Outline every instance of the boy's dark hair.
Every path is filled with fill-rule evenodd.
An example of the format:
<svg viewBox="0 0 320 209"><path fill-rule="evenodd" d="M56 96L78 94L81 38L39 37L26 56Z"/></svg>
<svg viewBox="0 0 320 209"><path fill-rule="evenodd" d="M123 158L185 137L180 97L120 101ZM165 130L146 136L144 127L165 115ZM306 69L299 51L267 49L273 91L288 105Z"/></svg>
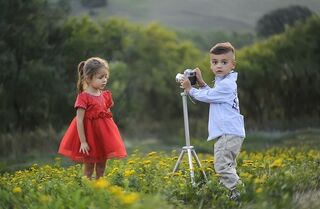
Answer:
<svg viewBox="0 0 320 209"><path fill-rule="evenodd" d="M213 54L214 54L218 55L227 53L231 51L235 56L235 49L232 45L232 44L228 42L223 42L225 43L218 43L210 49L210 53Z"/></svg>

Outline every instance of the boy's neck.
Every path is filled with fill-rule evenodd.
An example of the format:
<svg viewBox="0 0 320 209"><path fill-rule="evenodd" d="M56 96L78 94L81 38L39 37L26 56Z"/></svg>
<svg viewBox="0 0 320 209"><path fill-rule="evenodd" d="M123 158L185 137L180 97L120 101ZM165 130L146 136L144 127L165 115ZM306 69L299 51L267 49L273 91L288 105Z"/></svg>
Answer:
<svg viewBox="0 0 320 209"><path fill-rule="evenodd" d="M214 76L217 78L221 78L222 79L226 77L232 73L236 72L234 70L233 68L231 71L226 74L222 76Z"/></svg>

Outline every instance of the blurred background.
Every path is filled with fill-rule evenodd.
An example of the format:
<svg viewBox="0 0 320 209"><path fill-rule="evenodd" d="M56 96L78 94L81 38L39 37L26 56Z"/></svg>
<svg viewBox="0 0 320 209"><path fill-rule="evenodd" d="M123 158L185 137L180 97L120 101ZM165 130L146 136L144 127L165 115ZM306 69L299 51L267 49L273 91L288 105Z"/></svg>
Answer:
<svg viewBox="0 0 320 209"><path fill-rule="evenodd" d="M107 88L112 91L115 104L112 110L129 152L135 149L167 151L184 146L184 137L182 105L179 86L175 81L175 75L182 72L187 68L201 67L207 84L212 85L213 76L209 67L209 50L215 43L229 41L237 48L238 87L241 111L245 118L246 128L248 136L244 145L246 149L252 150L279 144L291 144L297 146L304 144L319 148L320 124L320 0L239 0L235 1L219 0L18 0L0 1L0 171L14 170L36 162L49 161L56 157L60 140L69 124L75 115L74 104L77 92L76 87L76 67L79 62L93 56L100 56L110 62L111 74ZM189 102L189 119L192 142L200 152L210 152L206 141L207 135L208 105L198 102L194 104Z"/></svg>

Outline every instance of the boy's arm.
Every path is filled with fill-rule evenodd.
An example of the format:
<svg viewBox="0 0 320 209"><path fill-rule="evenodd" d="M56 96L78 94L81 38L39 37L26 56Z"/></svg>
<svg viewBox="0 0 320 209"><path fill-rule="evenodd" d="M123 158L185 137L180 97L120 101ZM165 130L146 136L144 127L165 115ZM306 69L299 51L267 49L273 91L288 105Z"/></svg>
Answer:
<svg viewBox="0 0 320 209"><path fill-rule="evenodd" d="M224 84L223 81L220 85L214 88L211 88L207 86L197 89L192 87L188 92L190 96L191 96L197 100L202 102L211 103L221 103L231 101L235 98L234 97L235 88L232 84L225 82Z"/></svg>

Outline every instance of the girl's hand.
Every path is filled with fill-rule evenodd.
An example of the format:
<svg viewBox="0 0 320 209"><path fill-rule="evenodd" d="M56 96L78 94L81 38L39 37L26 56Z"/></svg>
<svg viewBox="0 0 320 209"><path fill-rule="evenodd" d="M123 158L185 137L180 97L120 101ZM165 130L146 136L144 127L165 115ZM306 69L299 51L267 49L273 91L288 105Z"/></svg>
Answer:
<svg viewBox="0 0 320 209"><path fill-rule="evenodd" d="M81 153L89 155L89 151L90 149L87 143L88 142L81 142L80 148L79 151Z"/></svg>

